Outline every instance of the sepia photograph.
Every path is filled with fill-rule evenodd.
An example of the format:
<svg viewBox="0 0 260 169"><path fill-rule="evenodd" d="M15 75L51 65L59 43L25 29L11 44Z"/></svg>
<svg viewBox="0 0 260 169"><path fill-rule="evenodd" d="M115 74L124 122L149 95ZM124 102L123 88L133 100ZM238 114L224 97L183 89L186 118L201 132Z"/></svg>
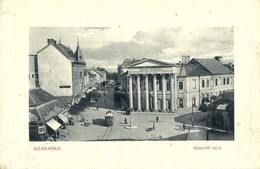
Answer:
<svg viewBox="0 0 260 169"><path fill-rule="evenodd" d="M27 0L23 1L11 0L2 0L0 4L0 70L1 91L0 114L0 169L50 169L55 168L100 169L166 169L171 168L194 169L254 169L260 166L259 110L260 44L260 1L254 0L247 1L243 0L213 0L209 1L199 0L157 0L152 1L138 0L129 1L111 0L86 0L70 1L66 0L46 1Z"/></svg>
<svg viewBox="0 0 260 169"><path fill-rule="evenodd" d="M185 27L132 29L118 27L30 27L29 36L29 141L36 141L156 141L161 141L226 140L233 141L235 129L234 124L234 66L234 27L205 27L191 28Z"/></svg>

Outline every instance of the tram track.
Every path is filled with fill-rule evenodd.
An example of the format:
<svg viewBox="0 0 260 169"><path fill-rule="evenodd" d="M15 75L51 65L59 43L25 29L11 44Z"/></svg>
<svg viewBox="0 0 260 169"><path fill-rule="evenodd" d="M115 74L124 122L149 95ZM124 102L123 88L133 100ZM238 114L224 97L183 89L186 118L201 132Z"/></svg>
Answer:
<svg viewBox="0 0 260 169"><path fill-rule="evenodd" d="M107 141L110 136L110 135L112 131L112 126L109 127L108 126L103 136L100 141Z"/></svg>

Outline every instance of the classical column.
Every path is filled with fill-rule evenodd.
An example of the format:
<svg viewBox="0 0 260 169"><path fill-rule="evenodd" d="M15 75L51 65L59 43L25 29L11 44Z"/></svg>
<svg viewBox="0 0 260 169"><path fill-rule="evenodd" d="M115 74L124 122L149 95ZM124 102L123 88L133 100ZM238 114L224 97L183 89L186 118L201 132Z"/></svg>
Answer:
<svg viewBox="0 0 260 169"><path fill-rule="evenodd" d="M165 94L166 90L165 79L165 74L162 74L162 111L165 112L166 106L166 92Z"/></svg>
<svg viewBox="0 0 260 169"><path fill-rule="evenodd" d="M141 111L141 98L140 83L140 76L138 73L137 78L137 111Z"/></svg>
<svg viewBox="0 0 260 169"><path fill-rule="evenodd" d="M154 106L154 111L157 111L157 86L156 82L157 84L156 74L154 74L153 77L153 87L154 101L154 105L153 108Z"/></svg>
<svg viewBox="0 0 260 169"><path fill-rule="evenodd" d="M129 108L132 109L133 109L133 97L132 84L132 76L130 73L129 78Z"/></svg>
<svg viewBox="0 0 260 169"><path fill-rule="evenodd" d="M174 90L174 76L172 73L170 80L170 97L171 107L170 111L173 112L174 112L175 106Z"/></svg>
<svg viewBox="0 0 260 169"><path fill-rule="evenodd" d="M146 74L145 77L145 84L146 98L146 111L149 111L149 94L148 81L148 74Z"/></svg>

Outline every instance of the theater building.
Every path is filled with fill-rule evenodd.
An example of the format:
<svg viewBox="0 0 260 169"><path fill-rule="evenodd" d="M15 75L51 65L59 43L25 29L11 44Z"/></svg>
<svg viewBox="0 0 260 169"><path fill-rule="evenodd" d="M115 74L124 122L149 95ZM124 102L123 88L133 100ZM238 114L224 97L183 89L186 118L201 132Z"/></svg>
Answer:
<svg viewBox="0 0 260 169"><path fill-rule="evenodd" d="M120 75L126 77L127 84L129 103L129 108L138 111L152 111L173 112L177 107L177 77L179 73L180 67L177 65L164 62L152 59L147 59L145 58L140 60L133 59L133 60L126 59L122 64L118 66L118 70Z"/></svg>

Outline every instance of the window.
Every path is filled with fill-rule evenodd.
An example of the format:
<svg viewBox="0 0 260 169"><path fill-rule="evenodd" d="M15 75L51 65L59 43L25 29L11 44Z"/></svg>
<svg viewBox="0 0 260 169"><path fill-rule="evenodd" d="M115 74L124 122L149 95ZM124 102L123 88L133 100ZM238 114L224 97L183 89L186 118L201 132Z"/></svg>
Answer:
<svg viewBox="0 0 260 169"><path fill-rule="evenodd" d="M193 79L192 81L192 85L193 89L196 89L196 79Z"/></svg>
<svg viewBox="0 0 260 169"><path fill-rule="evenodd" d="M218 79L215 79L215 86L218 86Z"/></svg>
<svg viewBox="0 0 260 169"><path fill-rule="evenodd" d="M183 99L179 99L179 107L183 108L182 107L184 106L183 101Z"/></svg>
<svg viewBox="0 0 260 169"><path fill-rule="evenodd" d="M34 78L34 74L32 74L32 78Z"/></svg>
<svg viewBox="0 0 260 169"><path fill-rule="evenodd" d="M209 79L207 79L207 87L209 87Z"/></svg>
<svg viewBox="0 0 260 169"><path fill-rule="evenodd" d="M70 88L72 86L68 85L62 85L64 86L59 86L59 88Z"/></svg>
<svg viewBox="0 0 260 169"><path fill-rule="evenodd" d="M229 84L229 78L227 78L227 84Z"/></svg>
<svg viewBox="0 0 260 169"><path fill-rule="evenodd" d="M206 87L205 86L205 82L206 81L202 80L202 88Z"/></svg>
<svg viewBox="0 0 260 169"><path fill-rule="evenodd" d="M30 73L29 75L29 80L30 78Z"/></svg>
<svg viewBox="0 0 260 169"><path fill-rule="evenodd" d="M226 83L226 79L224 77L223 79L223 85L227 84Z"/></svg>
<svg viewBox="0 0 260 169"><path fill-rule="evenodd" d="M79 72L79 77L82 78L82 72Z"/></svg>
<svg viewBox="0 0 260 169"><path fill-rule="evenodd" d="M183 90L183 82L179 82L179 90Z"/></svg>

